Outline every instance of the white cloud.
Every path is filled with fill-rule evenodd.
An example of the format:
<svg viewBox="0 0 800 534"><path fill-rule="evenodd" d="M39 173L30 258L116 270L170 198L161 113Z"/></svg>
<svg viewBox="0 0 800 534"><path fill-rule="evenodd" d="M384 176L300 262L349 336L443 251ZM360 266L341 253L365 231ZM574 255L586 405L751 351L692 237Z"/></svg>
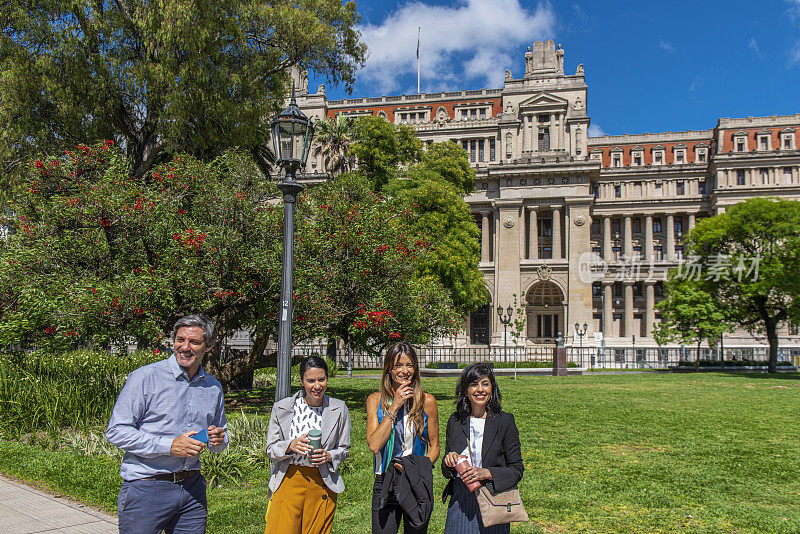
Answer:
<svg viewBox="0 0 800 534"><path fill-rule="evenodd" d="M791 19L796 22L800 17L800 0L788 0L788 3L792 5L788 8L788 13Z"/></svg>
<svg viewBox="0 0 800 534"><path fill-rule="evenodd" d="M659 39L658 46L664 50L671 53L675 52L675 50L674 46L670 43L661 39Z"/></svg>
<svg viewBox="0 0 800 534"><path fill-rule="evenodd" d="M588 136L591 137L599 137L607 135L601 127L597 124L590 124L589 128L588 129Z"/></svg>
<svg viewBox="0 0 800 534"><path fill-rule="evenodd" d="M516 67L509 54L519 47L554 35L555 13L549 4L541 4L532 12L524 8L518 0L464 0L452 7L413 2L402 5L379 24L365 24L360 27L362 38L369 50L366 65L358 74L359 79L377 86L380 91L391 92L401 85L400 77L416 73L417 28L422 26L421 49L421 77L424 83L423 90L438 90L455 85L461 87L466 78L482 78L490 88L502 85L503 69Z"/></svg>
<svg viewBox="0 0 800 534"><path fill-rule="evenodd" d="M748 47L754 51L757 56L758 56L760 60L762 57L759 47L756 40L752 36L748 42Z"/></svg>
<svg viewBox="0 0 800 534"><path fill-rule="evenodd" d="M789 56L787 66L791 68L800 65L800 43L799 41L791 51L790 49Z"/></svg>

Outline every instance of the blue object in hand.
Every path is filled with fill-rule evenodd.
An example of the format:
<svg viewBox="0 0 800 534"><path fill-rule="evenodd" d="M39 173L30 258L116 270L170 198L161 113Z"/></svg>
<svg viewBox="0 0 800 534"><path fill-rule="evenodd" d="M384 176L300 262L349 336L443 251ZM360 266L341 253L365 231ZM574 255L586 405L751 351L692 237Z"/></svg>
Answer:
<svg viewBox="0 0 800 534"><path fill-rule="evenodd" d="M201 442L205 444L207 444L209 440L209 437L208 432L206 428L204 428L191 437L196 440Z"/></svg>

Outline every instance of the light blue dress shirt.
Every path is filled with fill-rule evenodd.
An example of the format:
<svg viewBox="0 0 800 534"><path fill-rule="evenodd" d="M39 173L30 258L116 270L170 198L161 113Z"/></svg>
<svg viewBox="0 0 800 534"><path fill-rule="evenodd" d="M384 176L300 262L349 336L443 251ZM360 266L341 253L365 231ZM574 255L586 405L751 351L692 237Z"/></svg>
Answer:
<svg viewBox="0 0 800 534"><path fill-rule="evenodd" d="M138 368L130 374L117 400L105 435L109 442L125 451L120 470L121 477L127 481L145 478L158 474L200 469L199 455L194 457L177 457L169 455L173 439L188 431L197 431L212 426L226 428L223 390L221 384L201 368L191 382L173 354L167 359ZM213 452L221 452L228 444L227 432L222 445L208 447Z"/></svg>

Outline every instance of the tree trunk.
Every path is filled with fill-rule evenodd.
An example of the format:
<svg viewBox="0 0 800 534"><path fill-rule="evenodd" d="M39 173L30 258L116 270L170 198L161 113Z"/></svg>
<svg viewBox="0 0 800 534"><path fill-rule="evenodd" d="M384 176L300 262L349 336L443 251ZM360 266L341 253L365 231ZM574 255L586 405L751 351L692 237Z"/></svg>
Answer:
<svg viewBox="0 0 800 534"><path fill-rule="evenodd" d="M264 353L270 338L269 334L261 336L256 335L250 350L246 356L235 358L223 363L219 348L217 348L207 357L204 367L207 372L219 380L227 392L229 383L238 377L255 370L267 367L277 367L277 351ZM302 359L298 356L293 356L290 365L295 365Z"/></svg>
<svg viewBox="0 0 800 534"><path fill-rule="evenodd" d="M770 373L774 373L777 371L778 349L778 337L777 330L778 320L773 318L766 320L765 325L766 334L769 346L768 371Z"/></svg>

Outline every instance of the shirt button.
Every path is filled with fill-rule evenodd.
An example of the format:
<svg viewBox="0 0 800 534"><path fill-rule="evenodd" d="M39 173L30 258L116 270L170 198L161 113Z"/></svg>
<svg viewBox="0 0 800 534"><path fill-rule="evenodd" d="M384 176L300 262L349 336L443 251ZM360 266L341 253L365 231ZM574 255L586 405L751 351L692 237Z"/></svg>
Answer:
<svg viewBox="0 0 800 534"><path fill-rule="evenodd" d="M326 500L327 499L327 495L325 494L323 494L322 497L323 500Z"/></svg>

